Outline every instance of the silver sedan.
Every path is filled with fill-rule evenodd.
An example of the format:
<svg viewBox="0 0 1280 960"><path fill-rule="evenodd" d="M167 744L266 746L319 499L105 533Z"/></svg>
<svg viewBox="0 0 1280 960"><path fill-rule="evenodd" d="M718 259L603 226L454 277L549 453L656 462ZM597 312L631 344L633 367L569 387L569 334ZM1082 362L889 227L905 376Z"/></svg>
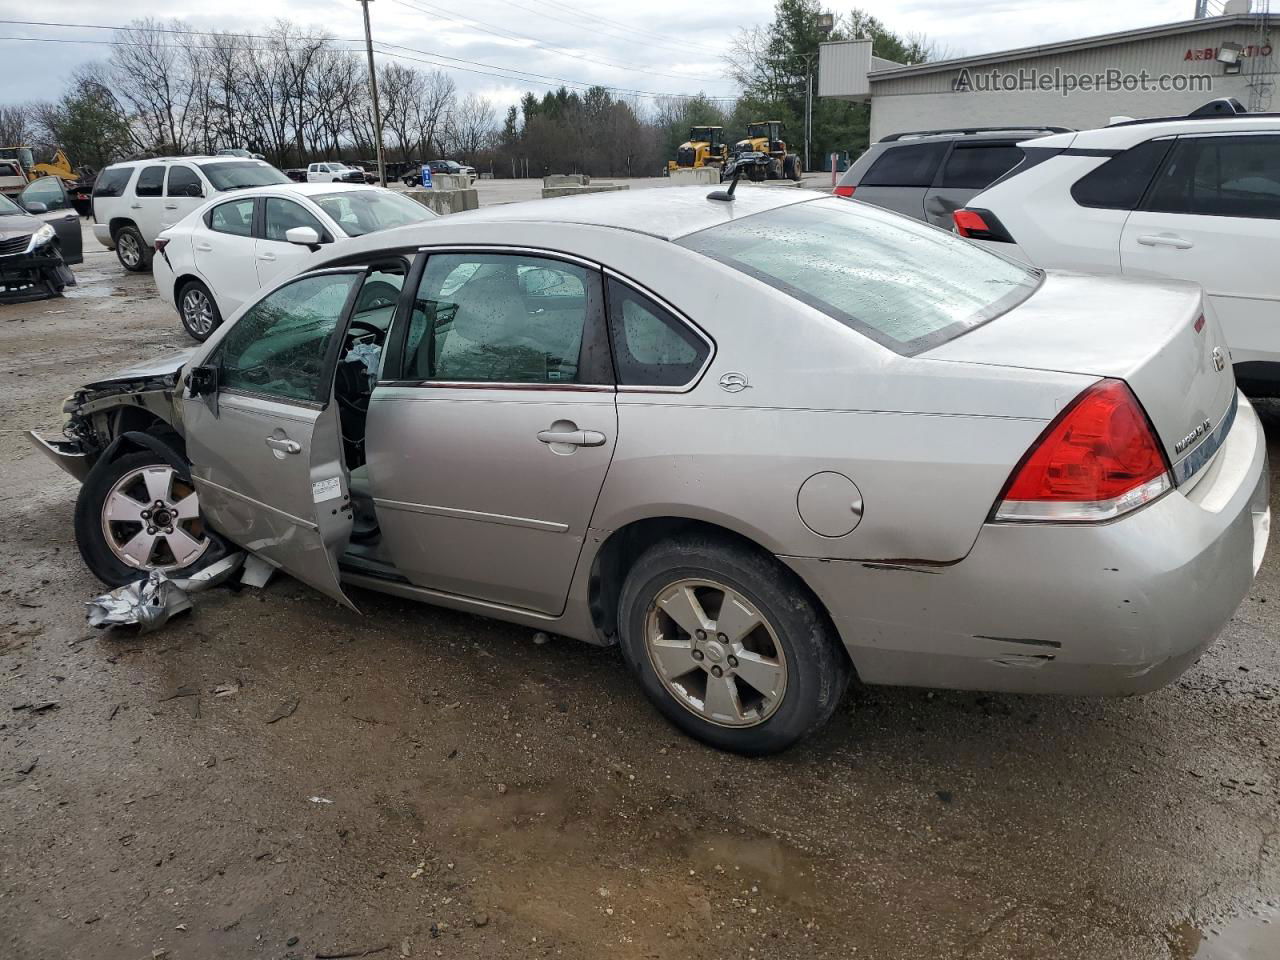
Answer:
<svg viewBox="0 0 1280 960"><path fill-rule="evenodd" d="M746 187L735 196L691 186L502 206L349 241L327 263L281 282L235 314L194 352L85 387L68 402L65 437L37 443L83 480L75 526L83 559L104 582L119 585L153 569L194 570L238 544L345 605L356 586L499 618L598 644L616 644L648 697L679 728L715 746L751 754L782 750L829 718L849 681L1027 692L1122 694L1148 691L1177 677L1210 643L1248 590L1268 538L1266 453L1258 417L1236 389L1219 325L1197 286L1047 273L1021 267L923 223L841 198Z"/></svg>

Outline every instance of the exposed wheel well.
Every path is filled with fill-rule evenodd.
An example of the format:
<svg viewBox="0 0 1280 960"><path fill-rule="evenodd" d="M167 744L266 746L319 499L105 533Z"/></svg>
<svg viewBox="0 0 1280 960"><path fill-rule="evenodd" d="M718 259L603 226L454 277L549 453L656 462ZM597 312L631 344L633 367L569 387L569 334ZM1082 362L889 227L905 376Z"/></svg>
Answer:
<svg viewBox="0 0 1280 960"><path fill-rule="evenodd" d="M131 219L123 217L116 217L109 220L109 229L111 238L114 241L119 231L127 226L137 226Z"/></svg>
<svg viewBox="0 0 1280 960"><path fill-rule="evenodd" d="M709 522L676 517L657 517L634 522L612 532L596 553L590 576L589 589L589 605L594 625L607 643L617 643L618 626L617 617L622 585L633 564L650 546L672 537L694 533L760 553L773 559L772 554L753 540L731 530ZM829 613L820 599L799 576L786 572L793 577L798 589L803 590L830 628L832 636L839 636Z"/></svg>
<svg viewBox="0 0 1280 960"><path fill-rule="evenodd" d="M191 274L185 274L178 277L174 283L174 300L176 305L179 296L184 286L190 282L195 281L203 284L203 282L198 276ZM181 304L177 306L181 310Z"/></svg>

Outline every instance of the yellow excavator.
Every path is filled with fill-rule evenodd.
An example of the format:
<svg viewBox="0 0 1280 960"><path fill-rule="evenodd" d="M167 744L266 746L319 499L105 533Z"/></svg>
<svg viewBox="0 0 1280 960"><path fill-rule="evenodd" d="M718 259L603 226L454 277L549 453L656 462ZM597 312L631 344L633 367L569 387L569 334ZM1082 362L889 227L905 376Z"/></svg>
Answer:
<svg viewBox="0 0 1280 960"><path fill-rule="evenodd" d="M728 158L728 149L723 140L723 128L719 126L695 126L690 129L689 138L677 148L675 160L668 162L668 173L681 169L693 169L705 167L722 167Z"/></svg>
<svg viewBox="0 0 1280 960"><path fill-rule="evenodd" d="M55 176L66 181L76 181L81 178L73 169L69 159L61 149L57 150L51 162L47 163L35 163L32 147L24 146L0 147L0 159L11 159L17 161L28 181L44 176Z"/></svg>
<svg viewBox="0 0 1280 960"><path fill-rule="evenodd" d="M781 121L773 120L747 124L747 137L734 144L733 159L725 169L723 176L727 180L738 169L752 181L788 179L799 181L801 177L801 165L798 155L787 152L787 145L782 139L783 125Z"/></svg>

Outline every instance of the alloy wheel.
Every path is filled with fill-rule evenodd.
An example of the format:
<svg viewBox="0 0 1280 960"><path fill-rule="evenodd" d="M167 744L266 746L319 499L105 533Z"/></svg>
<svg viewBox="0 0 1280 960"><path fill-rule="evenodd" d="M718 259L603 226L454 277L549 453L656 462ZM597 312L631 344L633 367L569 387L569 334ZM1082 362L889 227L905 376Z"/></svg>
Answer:
<svg viewBox="0 0 1280 960"><path fill-rule="evenodd" d="M131 268L140 264L142 258L141 249L135 235L126 231L118 237L116 243L120 259L127 266Z"/></svg>
<svg viewBox="0 0 1280 960"><path fill-rule="evenodd" d="M708 722L727 727L750 727L764 722L779 708L785 695L787 682L786 661L777 631L748 599L731 587L709 580L684 578L660 590L646 615L645 641L651 663L665 689L681 705Z"/></svg>
<svg viewBox="0 0 1280 960"><path fill-rule="evenodd" d="M209 298L201 289L192 287L183 294L181 306L184 321L189 330L197 336L206 336L212 331L214 324L213 308Z"/></svg>
<svg viewBox="0 0 1280 960"><path fill-rule="evenodd" d="M107 545L119 561L141 571L182 569L201 559L211 543L199 514L198 496L190 483L180 478L172 467L153 465L130 471L113 486L104 501L101 512L102 525Z"/></svg>

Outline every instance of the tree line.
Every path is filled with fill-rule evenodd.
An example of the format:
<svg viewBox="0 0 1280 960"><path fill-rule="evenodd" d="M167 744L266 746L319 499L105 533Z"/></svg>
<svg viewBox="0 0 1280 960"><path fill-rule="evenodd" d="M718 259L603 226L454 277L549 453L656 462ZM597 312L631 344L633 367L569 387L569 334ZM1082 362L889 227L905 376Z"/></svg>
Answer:
<svg viewBox="0 0 1280 960"><path fill-rule="evenodd" d="M75 165L99 168L115 160L148 155L210 153L225 147L247 147L283 168L325 159L367 160L375 156L375 128L364 52L342 46L314 30L280 19L263 35L195 31L182 21L147 18L116 32L109 57L76 70L59 101L0 106L0 143L33 145L43 155L62 147ZM493 104L475 94L462 95L450 75L440 68L421 69L379 52L377 71L384 147L388 160L458 159L499 177L579 172L597 176L657 176L694 125L720 124L730 142L743 135L749 121L783 120L791 152L801 152L807 85L816 81L816 53L820 40L870 35L876 57L915 63L939 52L923 38L900 38L862 10L839 16L831 34L821 33L819 0L778 0L772 23L739 32L725 61L727 73L742 89L735 101L704 96L621 97L602 86L527 94L500 119ZM867 106L815 98L811 157L816 167L831 152L855 155L866 147Z"/></svg>

